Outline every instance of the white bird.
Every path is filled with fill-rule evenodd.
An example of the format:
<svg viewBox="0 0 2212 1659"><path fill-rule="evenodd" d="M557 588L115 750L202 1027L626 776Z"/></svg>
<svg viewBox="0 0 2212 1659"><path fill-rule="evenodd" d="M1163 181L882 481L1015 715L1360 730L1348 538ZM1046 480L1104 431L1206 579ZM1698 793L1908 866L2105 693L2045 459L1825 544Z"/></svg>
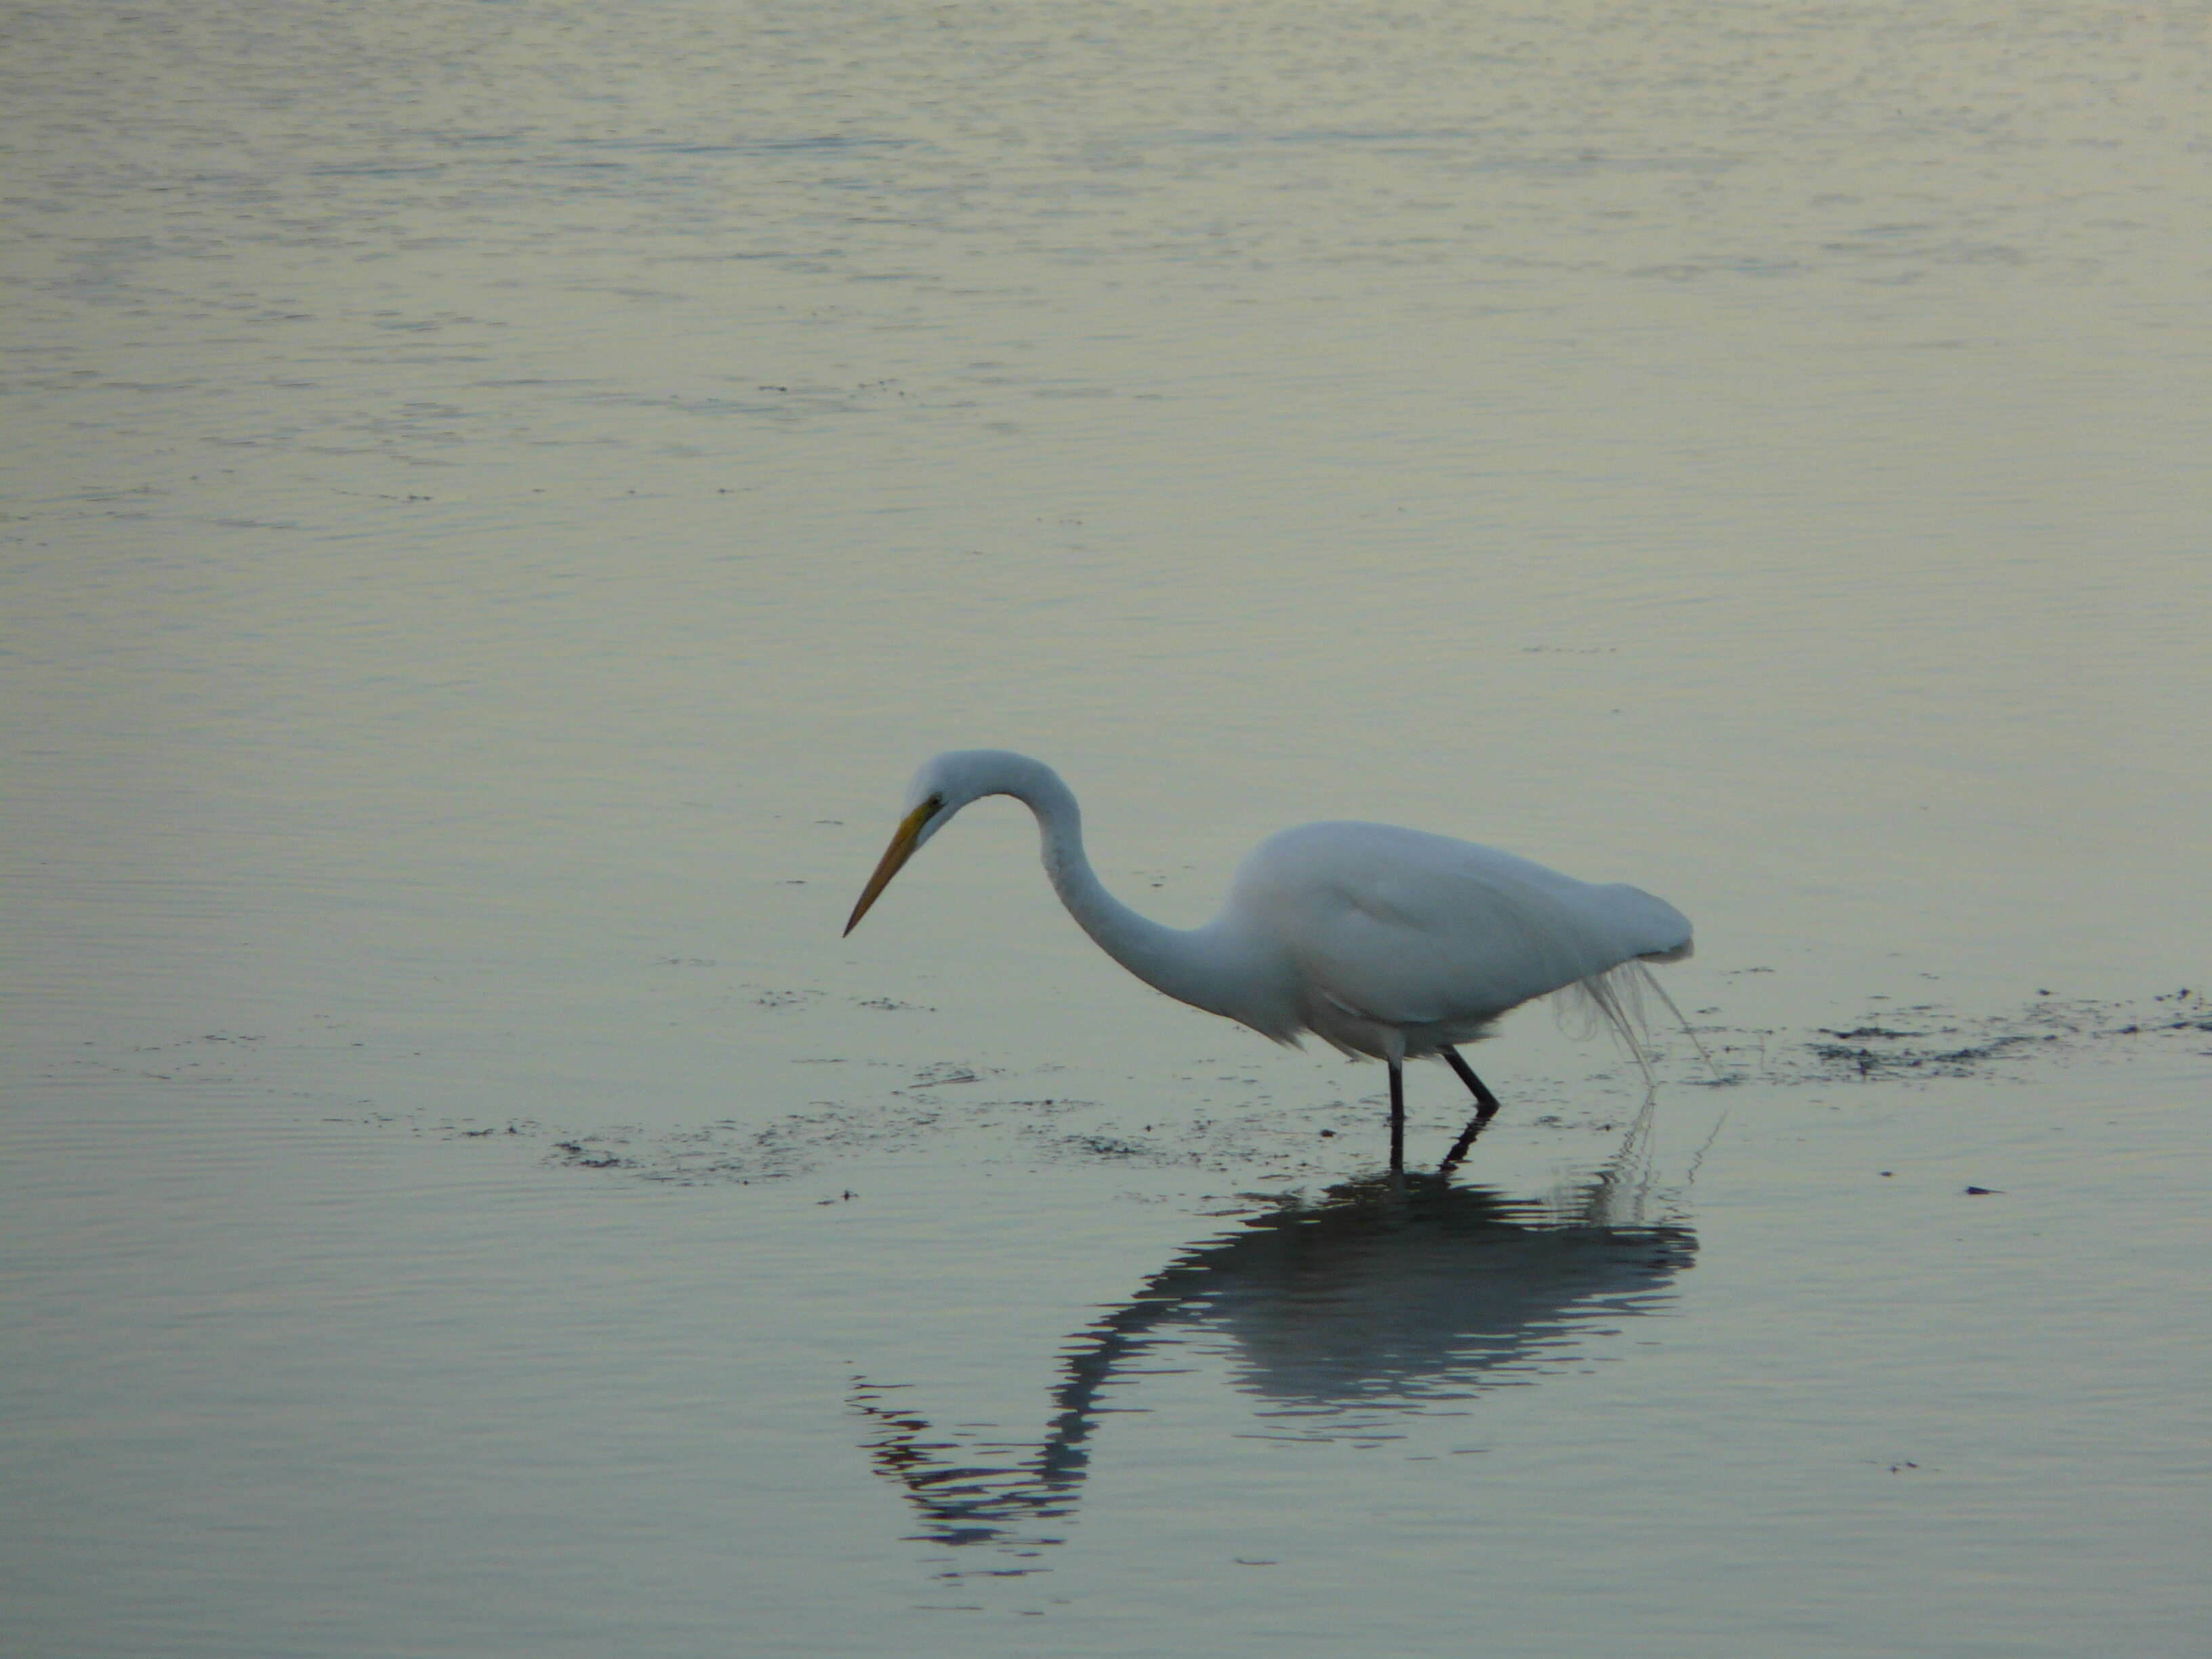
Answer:
<svg viewBox="0 0 2212 1659"><path fill-rule="evenodd" d="M1206 926L1182 931L1147 920L1106 892L1084 852L1077 799L1049 766L1010 750L977 750L941 753L921 768L908 789L908 810L847 922L848 935L909 858L965 805L987 795L1008 794L1030 807L1039 824L1044 869L1067 911L1103 950L1138 977L1172 998L1233 1020L1287 1046L1310 1032L1348 1054L1382 1059L1389 1067L1392 1169L1403 1167L1403 1061L1428 1055L1445 1060L1474 1095L1478 1112L1444 1162L1455 1165L1499 1106L1454 1046L1486 1036L1498 1017L1531 999L1578 986L1635 1047L1616 987L1615 970L1692 954L1692 925L1673 906L1631 885L1586 884L1504 851L1412 830L1357 822L1316 823L1273 835L1244 857L1221 911Z"/></svg>

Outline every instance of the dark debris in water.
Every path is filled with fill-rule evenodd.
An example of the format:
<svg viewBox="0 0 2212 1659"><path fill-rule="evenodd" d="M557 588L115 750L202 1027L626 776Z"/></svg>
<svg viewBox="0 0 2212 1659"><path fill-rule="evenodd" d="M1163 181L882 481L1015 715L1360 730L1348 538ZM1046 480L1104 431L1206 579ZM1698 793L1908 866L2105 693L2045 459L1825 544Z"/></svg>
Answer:
<svg viewBox="0 0 2212 1659"><path fill-rule="evenodd" d="M1034 1143L1054 1156L1089 1161L1134 1162L1149 1164L1186 1163L1193 1161L1188 1154L1172 1154L1154 1142L1133 1140L1107 1133L1058 1133L1035 1127L1029 1132Z"/></svg>
<svg viewBox="0 0 2212 1659"><path fill-rule="evenodd" d="M769 989L760 994L755 1000L758 1006L769 1009L786 1009L805 1006L821 996L822 992L811 990Z"/></svg>
<svg viewBox="0 0 2212 1659"><path fill-rule="evenodd" d="M934 1062L920 1069L909 1082L908 1087L916 1089L975 1083L996 1073L988 1068L976 1067L957 1062Z"/></svg>
<svg viewBox="0 0 2212 1659"><path fill-rule="evenodd" d="M1754 1045L1731 1041L1726 1031L1705 1027L1732 1060L1755 1054L1751 1073L1762 1082L1780 1083L2018 1075L2021 1065L2085 1052L2114 1039L2212 1031L2212 1010L2199 994L2186 989L2153 999L2154 1012L2089 999L2059 999L2045 989L2017 1012L1991 1016L1963 1016L1927 1003L1896 1012L1916 1017L1909 1023L1870 1017L1851 1025L1818 1029L1802 1045L1772 1045L1763 1033Z"/></svg>
<svg viewBox="0 0 2212 1659"><path fill-rule="evenodd" d="M991 1066L947 1059L914 1066L902 1084L876 1094L817 1101L763 1125L726 1119L676 1132L620 1126L549 1126L522 1119L490 1123L371 1113L364 1119L480 1145L537 1144L550 1164L674 1184L779 1182L914 1151L958 1134L986 1160L1026 1166L1052 1164L1135 1170L1201 1170L1243 1180L1261 1170L1290 1182L1339 1176L1344 1160L1368 1161L1382 1146L1380 1096L1279 1107L1243 1072L1205 1086L1234 1084L1166 1120L1151 1095L1131 1107L1074 1095L1011 1097L991 1088L1004 1074ZM1777 1088L1971 1079L2011 1082L2051 1064L2084 1062L2123 1046L2168 1038L2212 1055L2197 1039L2212 1031L2212 1003L2201 990L2185 989L2133 1004L2040 995L2013 1012L1978 1017L1929 1003L1892 1003L1875 1012L1801 1034L1735 1029L1702 1019L1697 1028L1728 1082ZM1601 1131L1613 1117L1593 1100L1571 1121L1546 1109L1558 1089L1528 1078L1507 1096L1519 1127ZM1710 1081L1677 1056L1663 1068L1668 1087ZM252 1039L197 1032L174 1046L208 1049ZM773 1008L814 994L771 992L760 1001ZM1996 1195L2000 1190L1969 1186L1965 1195Z"/></svg>
<svg viewBox="0 0 2212 1659"><path fill-rule="evenodd" d="M2024 1043L2057 1042L2057 1034L2008 1034L1978 1043L1950 1048L1908 1047L1916 1033L1854 1032L1850 1036L1880 1036L1887 1046L1839 1042L1811 1044L1811 1052L1818 1061L1837 1073L1866 1078L1911 1071L1931 1076L1959 1077L1971 1075L1984 1063Z"/></svg>
<svg viewBox="0 0 2212 1659"><path fill-rule="evenodd" d="M605 1146L578 1140L564 1140L556 1143L554 1152L560 1159L578 1167L599 1170L634 1167L631 1160Z"/></svg>
<svg viewBox="0 0 2212 1659"><path fill-rule="evenodd" d="M896 1157L957 1133L971 1139L981 1157L1034 1165L1045 1163L1235 1172L1262 1162L1279 1169L1323 1174L1297 1154L1312 1144L1307 1123L1267 1112L1200 1117L1179 1126L1173 1138L1123 1122L1101 1101L1069 1097L942 1100L896 1089L883 1102L822 1101L761 1127L727 1119L683 1131L664 1132L625 1126L592 1130L550 1127L526 1119L490 1125L404 1115L373 1118L451 1140L537 1142L549 1164L683 1185L777 1183L866 1158ZM957 1074L967 1081L989 1068L963 1066Z"/></svg>

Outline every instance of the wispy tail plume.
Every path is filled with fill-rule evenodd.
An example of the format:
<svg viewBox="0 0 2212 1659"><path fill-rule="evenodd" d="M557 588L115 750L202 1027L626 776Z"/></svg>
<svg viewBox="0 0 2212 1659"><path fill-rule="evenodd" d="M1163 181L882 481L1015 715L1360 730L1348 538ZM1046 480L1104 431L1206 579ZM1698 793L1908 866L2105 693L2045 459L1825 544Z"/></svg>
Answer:
<svg viewBox="0 0 2212 1659"><path fill-rule="evenodd" d="M1656 998L1680 1028L1717 1080L1723 1074L1678 1006L1641 960L1632 960L1565 988L1558 994L1563 1018L1570 1009L1580 1012L1594 1027L1601 1024L1621 1043L1644 1075L1647 1086L1656 1086L1650 1055L1650 1018L1644 1002L1647 994Z"/></svg>

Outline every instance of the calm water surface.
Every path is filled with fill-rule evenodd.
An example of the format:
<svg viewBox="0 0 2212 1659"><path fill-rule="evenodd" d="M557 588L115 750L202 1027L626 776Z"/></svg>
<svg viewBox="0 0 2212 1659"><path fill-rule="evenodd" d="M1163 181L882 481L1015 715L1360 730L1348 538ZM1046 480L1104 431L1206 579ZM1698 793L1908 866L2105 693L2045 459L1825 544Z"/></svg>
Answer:
<svg viewBox="0 0 2212 1659"><path fill-rule="evenodd" d="M2212 1165L2206 745L2212 9L1476 6L303 5L215 0L164 9L19 5L6 24L9 478L0 616L7 1038L0 1121L1 1650L40 1655L1273 1653L2183 1655L2202 1647L2212 1438L2203 1240ZM1368 817L1464 835L1666 895L1697 921L1698 956L1667 973L1724 1079L1662 1028L1656 1100L1616 1052L1525 1012L1481 1055L1508 1108L1455 1184L1382 1185L1381 1072L1277 1050L1128 981L1057 910L1018 811L981 808L934 844L849 942L836 934L921 758L977 743L1036 751L1074 784L1108 884L1164 921L1200 920L1253 841L1301 818ZM1455 1084L1416 1071L1414 1151L1433 1160L1458 1125Z"/></svg>

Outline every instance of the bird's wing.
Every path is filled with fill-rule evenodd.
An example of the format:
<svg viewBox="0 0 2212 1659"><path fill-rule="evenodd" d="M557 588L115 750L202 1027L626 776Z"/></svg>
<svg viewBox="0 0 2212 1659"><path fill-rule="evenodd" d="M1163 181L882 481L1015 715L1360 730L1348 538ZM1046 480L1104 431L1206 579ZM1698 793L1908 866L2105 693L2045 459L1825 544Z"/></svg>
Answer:
<svg viewBox="0 0 2212 1659"><path fill-rule="evenodd" d="M1486 1020L1533 998L1603 973L1627 959L1686 948L1690 926L1672 907L1632 887L1587 884L1514 855L1449 838L1384 825L1314 824L1264 842L1239 873L1236 902L1246 921L1265 926L1288 956L1307 989L1349 1012L1392 1026Z"/></svg>

